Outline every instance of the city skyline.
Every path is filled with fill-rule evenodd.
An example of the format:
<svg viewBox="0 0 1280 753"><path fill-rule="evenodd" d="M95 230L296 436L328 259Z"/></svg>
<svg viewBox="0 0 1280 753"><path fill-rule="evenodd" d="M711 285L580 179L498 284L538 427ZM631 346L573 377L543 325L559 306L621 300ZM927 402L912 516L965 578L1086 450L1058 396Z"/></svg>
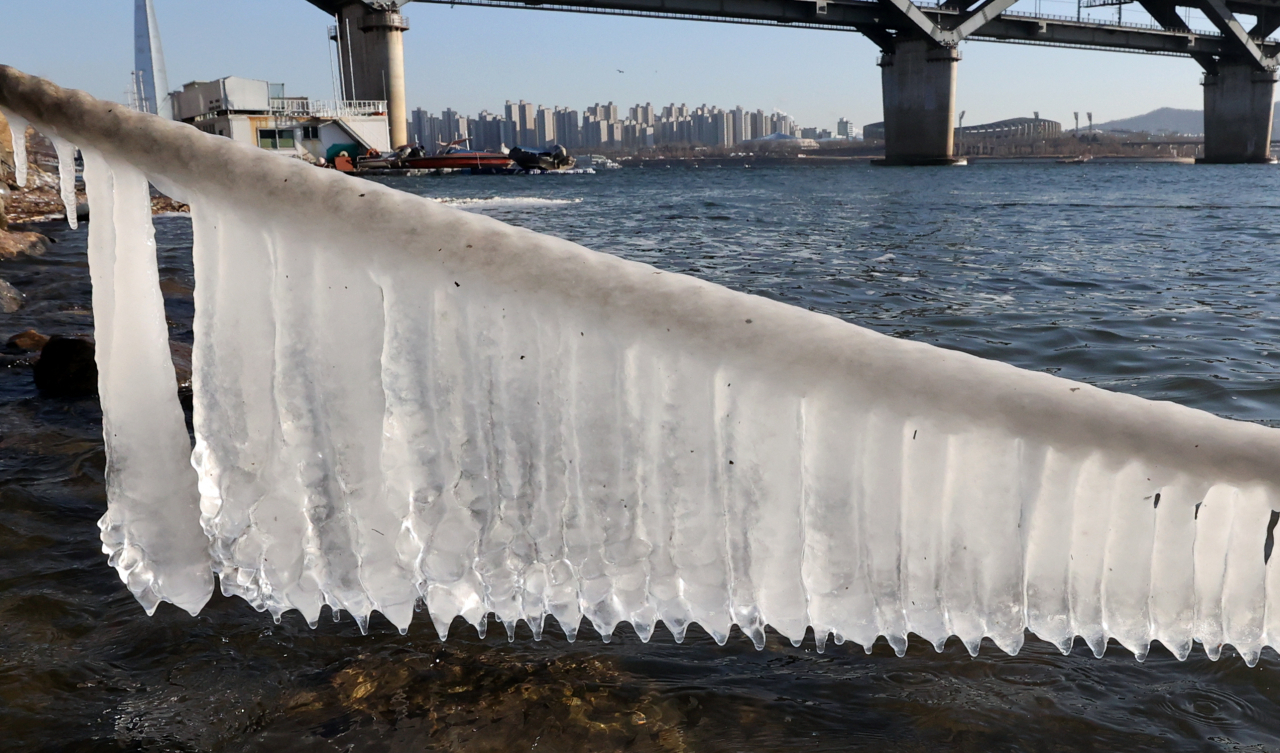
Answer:
<svg viewBox="0 0 1280 753"><path fill-rule="evenodd" d="M658 108L648 102L623 109L613 102L597 103L579 110L559 105L549 106L522 100L506 102L499 114L485 109L473 116L446 107L438 115L421 107L412 109L408 124L409 142L428 147L468 138L475 149L490 150L514 146L545 148L557 143L565 148L640 149L670 144L713 146L728 146L780 133L801 138L828 139L835 133L847 137L860 128L840 117L835 130L799 124L791 116L775 108L768 112L762 109L750 110L739 105L730 109L704 103L695 107L673 103Z"/></svg>

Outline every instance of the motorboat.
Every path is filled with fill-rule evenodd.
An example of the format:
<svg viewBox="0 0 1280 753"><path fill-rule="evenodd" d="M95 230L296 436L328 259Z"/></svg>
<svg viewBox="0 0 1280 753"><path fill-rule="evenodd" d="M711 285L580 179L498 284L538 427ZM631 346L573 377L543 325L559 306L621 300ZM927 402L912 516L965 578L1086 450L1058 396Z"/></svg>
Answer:
<svg viewBox="0 0 1280 753"><path fill-rule="evenodd" d="M520 167L526 170L555 171L573 168L576 162L563 146L555 145L549 151L537 151L527 150L520 147L514 147L508 152L508 156Z"/></svg>
<svg viewBox="0 0 1280 753"><path fill-rule="evenodd" d="M577 160L578 166L586 168L601 169L621 169L621 165L605 156L597 155L586 155L581 157Z"/></svg>
<svg viewBox="0 0 1280 753"><path fill-rule="evenodd" d="M429 154L421 146L404 146L391 153L370 155L357 159L356 169L501 169L511 167L512 159L503 153L471 150L465 147L469 139L459 139L444 145L434 154Z"/></svg>

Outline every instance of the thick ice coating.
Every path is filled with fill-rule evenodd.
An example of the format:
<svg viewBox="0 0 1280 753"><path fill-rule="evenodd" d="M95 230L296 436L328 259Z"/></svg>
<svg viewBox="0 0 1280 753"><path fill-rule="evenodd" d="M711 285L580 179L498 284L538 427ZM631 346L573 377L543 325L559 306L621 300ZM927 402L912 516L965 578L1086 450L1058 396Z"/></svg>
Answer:
<svg viewBox="0 0 1280 753"><path fill-rule="evenodd" d="M147 178L137 169L86 146L84 153L86 183L95 214L89 230L89 259L93 288L96 352L107 459L108 511L99 522L105 552L125 583L149 613L166 600L196 615L208 600L212 586L207 542L198 524L196 481L189 467L191 444L177 395L158 275Z"/></svg>
<svg viewBox="0 0 1280 753"><path fill-rule="evenodd" d="M276 615L295 608L314 624L324 607L351 612L364 625L375 610L404 630L422 601L442 634L457 614L480 627L491 612L511 630L523 619L538 633L549 614L573 635L584 616L605 636L626 620L647 640L660 620L678 637L695 621L722 642L736 623L759 646L767 624L798 642L812 626L820 646L832 637L869 646L881 635L902 652L909 632L939 645L956 634L975 652L984 635L1009 652L1018 651L1026 628L1066 649L1079 634L1100 654L1111 636L1142 657L1153 639L1184 657L1198 639L1213 658L1230 643L1251 663L1280 637L1280 577L1269 560L1280 476L1280 433L885 336L827 317L613 257L92 100L0 67L0 103L84 148L94 218L94 285L112 478L103 541L138 598L197 608L211 571L224 590ZM172 373L157 355L164 335L150 318L142 355L122 360L111 332L158 310L142 175L192 206L196 284L194 471L177 469Z"/></svg>

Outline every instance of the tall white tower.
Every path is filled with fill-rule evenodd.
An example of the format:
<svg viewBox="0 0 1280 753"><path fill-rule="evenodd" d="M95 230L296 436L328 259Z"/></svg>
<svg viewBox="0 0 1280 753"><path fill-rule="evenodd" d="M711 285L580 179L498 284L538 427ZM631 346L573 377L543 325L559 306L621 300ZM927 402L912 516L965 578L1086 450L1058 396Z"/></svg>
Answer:
<svg viewBox="0 0 1280 753"><path fill-rule="evenodd" d="M138 105L142 111L159 115L167 119L172 119L173 113L159 31L152 0L135 0L135 86Z"/></svg>

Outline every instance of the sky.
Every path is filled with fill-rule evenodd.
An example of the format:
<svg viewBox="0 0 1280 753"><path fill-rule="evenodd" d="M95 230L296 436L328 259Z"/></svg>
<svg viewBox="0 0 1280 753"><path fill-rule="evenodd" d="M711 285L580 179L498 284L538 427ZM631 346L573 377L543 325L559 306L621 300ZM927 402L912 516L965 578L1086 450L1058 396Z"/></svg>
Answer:
<svg viewBox="0 0 1280 753"><path fill-rule="evenodd" d="M734 106L787 112L803 125L832 129L841 116L859 126L881 120L879 50L859 33L497 8L470 8L412 2L404 11L412 27L405 35L408 106L436 112L448 107L473 116L483 109L500 113L506 99L577 108L612 101L623 110L636 103ZM1159 107L1202 109L1199 67L1190 59L982 42L964 42L958 74L956 109L968 125L1039 113L1071 127L1072 113L1093 111L1096 123L1145 113ZM155 0L171 90L189 81L233 75L285 83L287 94L333 99L327 26L333 20L304 0ZM106 99L124 100L132 71L133 0L44 0L7 4L0 29L0 62ZM1016 9L1075 16L1075 0L1021 0ZM1141 19L1131 5L1125 9L1125 21ZM1093 12L1114 19L1114 8ZM1209 28L1203 19L1192 28Z"/></svg>

